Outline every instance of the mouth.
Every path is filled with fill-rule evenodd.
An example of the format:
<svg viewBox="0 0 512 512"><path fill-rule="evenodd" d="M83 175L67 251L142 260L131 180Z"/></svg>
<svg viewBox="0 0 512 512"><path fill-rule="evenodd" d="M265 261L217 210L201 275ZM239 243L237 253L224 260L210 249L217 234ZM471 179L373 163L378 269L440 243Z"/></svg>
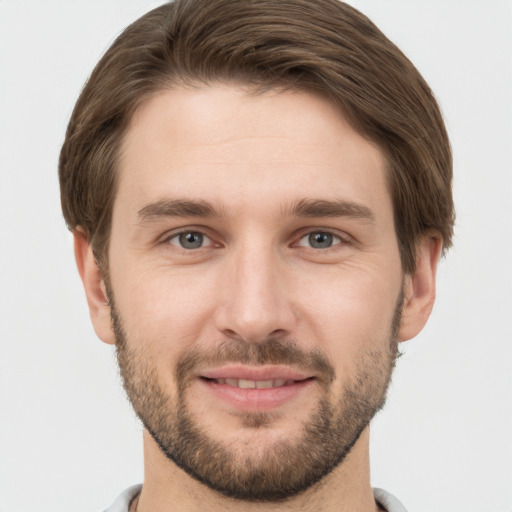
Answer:
<svg viewBox="0 0 512 512"><path fill-rule="evenodd" d="M237 366L232 366L203 372L199 377L199 381L208 394L208 399L219 400L226 406L239 410L252 411L270 410L282 406L295 399L315 382L315 376L298 372L286 367L268 367L256 368Z"/></svg>
<svg viewBox="0 0 512 512"><path fill-rule="evenodd" d="M263 380L254 380L240 379L228 378L222 379L206 379L215 383L220 384L224 384L229 386L238 388L243 389L263 389L276 388L294 384L296 381L288 379L288 380L283 379Z"/></svg>

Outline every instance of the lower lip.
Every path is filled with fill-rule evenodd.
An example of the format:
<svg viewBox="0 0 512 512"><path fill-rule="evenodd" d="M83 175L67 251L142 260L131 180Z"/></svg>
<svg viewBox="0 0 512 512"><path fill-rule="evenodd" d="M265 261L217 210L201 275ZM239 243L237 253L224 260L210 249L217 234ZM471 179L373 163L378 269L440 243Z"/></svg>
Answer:
<svg viewBox="0 0 512 512"><path fill-rule="evenodd" d="M212 380L204 379L200 378L199 381L204 386L215 396L234 407L238 409L258 411L265 410L269 410L285 404L293 399L312 385L315 379L308 379L279 387L259 389L245 389L218 383Z"/></svg>

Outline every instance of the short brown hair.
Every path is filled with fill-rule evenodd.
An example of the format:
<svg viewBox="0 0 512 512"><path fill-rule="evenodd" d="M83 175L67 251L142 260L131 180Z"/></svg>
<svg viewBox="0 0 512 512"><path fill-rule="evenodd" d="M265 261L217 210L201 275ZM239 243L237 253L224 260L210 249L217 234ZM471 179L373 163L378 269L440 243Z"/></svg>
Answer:
<svg viewBox="0 0 512 512"><path fill-rule="evenodd" d="M99 261L106 261L113 203L115 197L118 154L124 134L137 107L157 91L189 83L238 82L261 89L278 88L308 91L325 97L338 107L361 135L377 144L387 159L389 185L394 207L395 226L404 272L412 272L415 267L416 243L424 232L435 230L440 234L445 249L451 245L454 216L451 188L452 164L450 144L438 105L428 85L410 61L371 21L351 6L337 0L177 0L152 10L125 29L98 63L78 99L69 123L59 162L62 208L69 229L83 228Z"/></svg>

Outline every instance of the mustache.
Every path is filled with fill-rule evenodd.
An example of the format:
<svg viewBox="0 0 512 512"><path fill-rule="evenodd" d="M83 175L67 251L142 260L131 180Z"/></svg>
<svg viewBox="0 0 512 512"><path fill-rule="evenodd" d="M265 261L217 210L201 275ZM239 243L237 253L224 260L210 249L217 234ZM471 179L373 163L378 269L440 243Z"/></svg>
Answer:
<svg viewBox="0 0 512 512"><path fill-rule="evenodd" d="M176 382L185 383L189 377L200 369L205 367L220 366L228 363L258 366L269 365L285 365L309 373L313 373L324 386L328 387L335 378L335 371L333 365L324 353L316 349L307 351L299 346L294 340L282 338L271 338L260 343L248 343L244 341L232 340L221 341L210 348L201 350L196 347L188 350L181 356L176 366Z"/></svg>

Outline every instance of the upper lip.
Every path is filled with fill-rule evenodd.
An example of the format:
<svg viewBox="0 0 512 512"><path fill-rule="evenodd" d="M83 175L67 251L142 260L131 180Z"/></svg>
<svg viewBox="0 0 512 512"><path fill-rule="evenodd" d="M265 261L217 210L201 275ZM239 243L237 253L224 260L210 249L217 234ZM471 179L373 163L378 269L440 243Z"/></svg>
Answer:
<svg viewBox="0 0 512 512"><path fill-rule="evenodd" d="M286 380L300 381L305 380L314 376L294 369L286 366L266 366L254 367L242 365L228 365L213 369L208 369L199 373L199 377L210 379L239 379L253 381L264 381L281 379Z"/></svg>

